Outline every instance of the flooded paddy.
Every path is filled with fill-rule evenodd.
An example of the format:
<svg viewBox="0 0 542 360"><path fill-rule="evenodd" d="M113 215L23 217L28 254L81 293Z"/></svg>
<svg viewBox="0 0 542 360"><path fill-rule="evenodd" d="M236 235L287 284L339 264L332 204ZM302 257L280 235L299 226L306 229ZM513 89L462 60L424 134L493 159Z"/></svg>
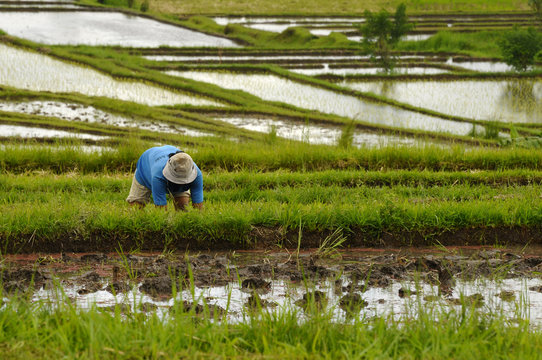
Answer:
<svg viewBox="0 0 542 360"><path fill-rule="evenodd" d="M365 19L361 17L354 18L342 17L214 17L213 19L218 25L239 24L245 26L268 31L282 32L286 27L303 26L323 26L352 27L354 24L358 26L365 22ZM279 30L278 26L286 26L281 30Z"/></svg>
<svg viewBox="0 0 542 360"><path fill-rule="evenodd" d="M91 69L62 62L47 56L0 44L0 84L18 88L36 91L65 92L72 92L79 93L89 96L103 96L121 100L130 101L152 106L182 104L221 106L213 101L193 96L176 93L157 87L138 82L119 81Z"/></svg>
<svg viewBox="0 0 542 360"><path fill-rule="evenodd" d="M172 133L195 137L206 136L213 136L213 134L177 125L153 121L138 120L108 113L94 108L94 107L73 103L68 103L48 101L34 101L30 102L16 102L4 103L0 102L0 110L5 111L37 115L53 117L65 120L89 123L96 123L121 127L132 127L155 132Z"/></svg>
<svg viewBox="0 0 542 360"><path fill-rule="evenodd" d="M264 118L230 117L222 117L216 119L244 129L265 133L269 133L275 131L277 136L288 139L306 142L312 144L319 144L336 145L338 142L343 131L340 127L324 126L312 124L306 124L283 120ZM362 147L372 147L398 145L412 145L421 143L421 141L411 138L363 132L359 131L354 131L353 138L353 146Z"/></svg>
<svg viewBox="0 0 542 360"><path fill-rule="evenodd" d="M108 139L110 137L104 136L93 135L91 134L77 133L60 130L40 128L38 127L32 127L13 125L0 124L0 137L5 137L37 138L73 138L91 140L99 141Z"/></svg>
<svg viewBox="0 0 542 360"><path fill-rule="evenodd" d="M451 65L463 68L469 70L480 72L506 72L513 71L512 67L506 64L501 62L483 61L454 61L452 57L446 61L446 65Z"/></svg>
<svg viewBox="0 0 542 360"><path fill-rule="evenodd" d="M419 306L445 312L452 309L477 308L484 312L503 315L511 321L521 316L540 326L542 322L542 280L539 275L542 258L536 255L524 256L521 252L488 248L476 249L458 248L444 251L432 249L356 249L346 252L335 252L332 257L317 256L315 251L300 253L270 252L209 253L186 257L182 254L157 255L153 254L81 254L19 255L5 256L1 273L4 290L4 301L10 301L11 294L31 291L33 302L58 302L69 301L81 308L95 306L106 309L119 305L122 312L157 312L166 318L173 305L180 303L186 310L195 309L196 313L204 312L205 303L211 314L226 315L230 320L241 321L248 312L261 306L264 310L278 313L291 310L298 311L301 318L315 310L332 312L335 321L348 321L376 316L415 316ZM173 297L173 286L180 291Z"/></svg>
<svg viewBox="0 0 542 360"><path fill-rule="evenodd" d="M368 67L366 68L340 68L325 66L321 68L293 69L289 69L290 71L308 76L323 75L329 74L341 76L354 75L376 75L384 72L382 68L375 67L373 68ZM449 70L439 68L423 67L417 67L398 67L393 69L393 74L418 75L431 75L449 73Z"/></svg>
<svg viewBox="0 0 542 360"><path fill-rule="evenodd" d="M363 92L370 92L390 98L398 101L452 115L480 120L508 122L513 123L542 123L542 80L520 79L510 80L477 80L443 81L434 80L426 81L361 82L344 81L341 85Z"/></svg>
<svg viewBox="0 0 542 360"><path fill-rule="evenodd" d="M403 41L423 41L428 39L435 34L408 34L400 38ZM358 35L351 35L347 36L347 38L352 41L361 42L363 39L363 37Z"/></svg>
<svg viewBox="0 0 542 360"><path fill-rule="evenodd" d="M116 45L128 47L157 47L165 45L175 47L240 47L235 43L228 39L212 36L195 31L142 17L115 12L64 11L60 12L47 11L45 12L0 12L0 22L2 30L11 35L31 40L35 42L47 44L78 45Z"/></svg>
<svg viewBox="0 0 542 360"><path fill-rule="evenodd" d="M265 17L217 17L213 18L219 25L238 24L250 28L278 33L283 31L290 27L303 27L308 29L316 35L321 36L326 36L332 31L351 33L355 32L359 32L359 27L365 23L365 17ZM507 16L501 16L493 14L483 15L480 14L475 16L447 15L435 16L409 16L409 21L416 23L418 29L424 29L430 33L434 33L439 29L455 27L465 27L488 26L489 23L493 26L505 26L512 27L512 24L519 23L528 24L529 19L524 16L511 14ZM427 39L427 33L420 36L416 34L411 34L410 41L418 41Z"/></svg>
<svg viewBox="0 0 542 360"><path fill-rule="evenodd" d="M254 54L244 56L242 55L146 55L144 58L155 61L209 63L279 63L317 63L321 64L326 63L345 63L366 62L370 60L370 56L366 55L357 55L353 54L345 55L324 55L320 54L316 55L304 55L293 54L289 55L279 54L275 55L269 54L264 55ZM429 59L427 57L416 55L407 55L397 57L398 60L408 61L409 60L418 60Z"/></svg>
<svg viewBox="0 0 542 360"><path fill-rule="evenodd" d="M473 131L473 125L469 123L450 121L409 111L404 110L391 106L371 103L352 96L340 94L335 92L302 84L289 80L270 75L254 75L212 72L188 72L168 71L169 75L178 76L209 83L228 89L243 90L268 101L278 101L306 109L315 110L325 113L329 113L380 125L439 132L444 132L461 135L467 135Z"/></svg>

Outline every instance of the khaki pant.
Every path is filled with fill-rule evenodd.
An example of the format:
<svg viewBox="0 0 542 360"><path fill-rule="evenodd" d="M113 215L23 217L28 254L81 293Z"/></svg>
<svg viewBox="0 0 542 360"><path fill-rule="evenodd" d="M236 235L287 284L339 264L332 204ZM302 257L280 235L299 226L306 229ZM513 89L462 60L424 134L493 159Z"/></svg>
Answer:
<svg viewBox="0 0 542 360"><path fill-rule="evenodd" d="M146 204L150 202L151 197L152 193L151 189L150 189L139 183L136 179L135 174L134 175L132 183L129 194L126 201L130 203L138 202L136 203ZM180 193L170 194L175 198L186 197L190 197L190 191L178 192Z"/></svg>

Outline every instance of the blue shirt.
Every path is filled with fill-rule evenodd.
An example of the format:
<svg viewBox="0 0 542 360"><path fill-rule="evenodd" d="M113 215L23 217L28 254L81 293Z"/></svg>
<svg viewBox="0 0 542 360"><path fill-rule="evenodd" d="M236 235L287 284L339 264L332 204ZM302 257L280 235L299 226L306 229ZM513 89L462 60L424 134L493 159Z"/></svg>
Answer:
<svg viewBox="0 0 542 360"><path fill-rule="evenodd" d="M167 192L174 194L190 190L192 202L196 204L203 202L203 181L202 174L199 168L195 165L197 172L197 176L195 180L188 184L176 184L169 181L164 177L162 172L169 158L169 154L174 153L181 150L173 146L169 145L158 147L154 147L147 150L142 154L137 163L135 177L138 182L152 191L153 200L155 205L162 206L167 204L166 196Z"/></svg>

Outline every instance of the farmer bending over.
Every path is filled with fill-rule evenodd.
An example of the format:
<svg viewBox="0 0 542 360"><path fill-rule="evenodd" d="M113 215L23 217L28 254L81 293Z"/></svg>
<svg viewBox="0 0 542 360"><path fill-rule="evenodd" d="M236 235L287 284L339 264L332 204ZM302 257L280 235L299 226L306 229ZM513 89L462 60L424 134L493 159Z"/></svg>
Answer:
<svg viewBox="0 0 542 360"><path fill-rule="evenodd" d="M175 209L178 210L184 210L189 201L190 196L192 200L192 204L194 208L203 209L203 183L202 174L200 170L189 155L171 145L167 145L159 147L153 147L145 151L138 160L136 169L127 202L133 205L138 205L142 207L150 201L151 193L155 204L158 207L166 208L167 203L166 196L168 192L173 196Z"/></svg>

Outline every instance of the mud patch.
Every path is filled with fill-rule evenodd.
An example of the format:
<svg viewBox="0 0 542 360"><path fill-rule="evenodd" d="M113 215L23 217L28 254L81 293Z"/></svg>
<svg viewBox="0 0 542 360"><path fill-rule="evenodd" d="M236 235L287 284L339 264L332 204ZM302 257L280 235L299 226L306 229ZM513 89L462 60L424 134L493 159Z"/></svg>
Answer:
<svg viewBox="0 0 542 360"><path fill-rule="evenodd" d="M61 286L65 295L79 307L96 306L124 314L132 312L157 313L167 317L171 311L182 311L199 316L206 314L219 318L225 316L240 322L246 310L283 311L294 308L309 317L315 311L329 311L342 322L352 318L392 314L402 315L412 302L427 305L478 308L488 311L503 309L513 316L516 302L528 296L533 321L542 321L538 316L542 307L542 281L539 277L542 255L529 255L509 249L477 248L428 248L413 250L404 248L392 250L362 249L340 253L340 257L328 258L315 256L315 252L305 251L297 255L286 252L208 253L191 256L170 253L166 255L139 254L120 257L116 254L52 255L19 258L7 256L2 274L5 302L12 294L32 291L34 301L59 299L55 286Z"/></svg>

